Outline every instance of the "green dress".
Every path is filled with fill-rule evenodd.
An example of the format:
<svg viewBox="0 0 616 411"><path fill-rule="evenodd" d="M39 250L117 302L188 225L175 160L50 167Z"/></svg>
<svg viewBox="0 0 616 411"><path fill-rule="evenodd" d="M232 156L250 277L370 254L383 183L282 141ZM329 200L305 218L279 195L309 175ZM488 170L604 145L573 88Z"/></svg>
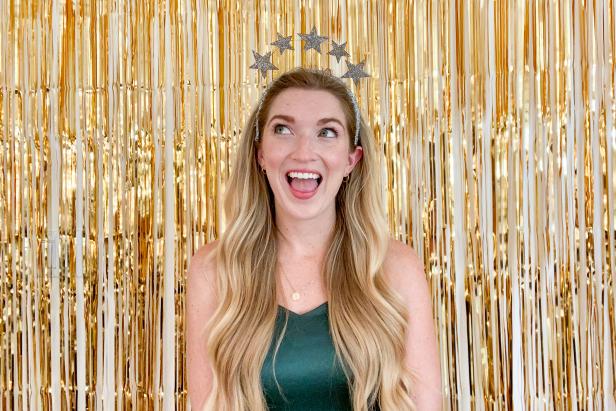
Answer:
<svg viewBox="0 0 616 411"><path fill-rule="evenodd" d="M303 314L297 314L281 306L278 309L273 341L268 351L261 373L261 380L269 410L302 411L352 411L348 381L341 367L340 360L336 355L329 329L327 302ZM272 364L277 338L280 334L284 325L285 312L289 313L287 328L276 357L276 378L287 401L283 397L279 391L274 378Z"/></svg>

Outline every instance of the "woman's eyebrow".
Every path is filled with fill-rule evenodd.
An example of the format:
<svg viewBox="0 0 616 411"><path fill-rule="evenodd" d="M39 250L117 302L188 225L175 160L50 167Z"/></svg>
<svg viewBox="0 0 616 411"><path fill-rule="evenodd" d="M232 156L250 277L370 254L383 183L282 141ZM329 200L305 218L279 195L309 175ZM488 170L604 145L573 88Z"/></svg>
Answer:
<svg viewBox="0 0 616 411"><path fill-rule="evenodd" d="M285 121L290 123L294 123L294 118L290 116L279 114L278 114L271 117L267 124L269 125L270 123L276 119L281 119Z"/></svg>
<svg viewBox="0 0 616 411"><path fill-rule="evenodd" d="M328 118L324 118L320 119L317 123L317 125L321 125L330 122L337 122L344 130L344 126L341 121L340 121L336 118L330 117Z"/></svg>

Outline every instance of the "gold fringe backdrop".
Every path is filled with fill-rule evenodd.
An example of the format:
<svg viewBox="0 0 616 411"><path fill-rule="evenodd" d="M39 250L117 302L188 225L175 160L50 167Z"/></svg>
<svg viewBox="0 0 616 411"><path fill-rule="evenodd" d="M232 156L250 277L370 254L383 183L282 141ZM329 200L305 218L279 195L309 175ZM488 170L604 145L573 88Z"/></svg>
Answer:
<svg viewBox="0 0 616 411"><path fill-rule="evenodd" d="M324 43L322 53L304 52L298 35L312 29L346 46L353 64L365 59L370 78L353 87L386 159L382 169L392 234L413 245L423 258L432 289L442 362L445 409L614 409L615 371L616 166L615 89L616 10L612 1L297 1L37 1L7 0L0 2L0 374L1 409L187 409L184 337L184 274L190 254L224 230L220 204L240 129L266 83L249 67L253 62L252 50L270 52L278 73L299 65L327 67L340 76L347 66L326 54L332 43ZM277 33L293 36L294 50L281 55L272 45Z"/></svg>

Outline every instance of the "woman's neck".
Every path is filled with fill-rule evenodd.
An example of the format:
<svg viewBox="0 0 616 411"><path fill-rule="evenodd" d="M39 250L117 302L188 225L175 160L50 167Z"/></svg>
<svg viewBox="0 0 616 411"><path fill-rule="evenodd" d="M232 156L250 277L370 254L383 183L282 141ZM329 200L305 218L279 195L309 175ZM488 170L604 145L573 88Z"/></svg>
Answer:
<svg viewBox="0 0 616 411"><path fill-rule="evenodd" d="M333 232L335 221L335 210L333 215L316 219L304 220L286 218L278 214L276 217L278 248L279 255L294 258L304 258L321 260L325 254L329 246Z"/></svg>

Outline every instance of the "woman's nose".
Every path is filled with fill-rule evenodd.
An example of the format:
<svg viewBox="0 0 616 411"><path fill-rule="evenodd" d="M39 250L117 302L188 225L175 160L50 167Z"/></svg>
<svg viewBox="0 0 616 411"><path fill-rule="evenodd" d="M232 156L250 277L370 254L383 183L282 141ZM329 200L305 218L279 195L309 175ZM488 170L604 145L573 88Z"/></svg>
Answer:
<svg viewBox="0 0 616 411"><path fill-rule="evenodd" d="M314 147L314 138L306 133L302 133L304 134L298 136L294 151L294 157L298 159L310 159L314 156L315 152Z"/></svg>

